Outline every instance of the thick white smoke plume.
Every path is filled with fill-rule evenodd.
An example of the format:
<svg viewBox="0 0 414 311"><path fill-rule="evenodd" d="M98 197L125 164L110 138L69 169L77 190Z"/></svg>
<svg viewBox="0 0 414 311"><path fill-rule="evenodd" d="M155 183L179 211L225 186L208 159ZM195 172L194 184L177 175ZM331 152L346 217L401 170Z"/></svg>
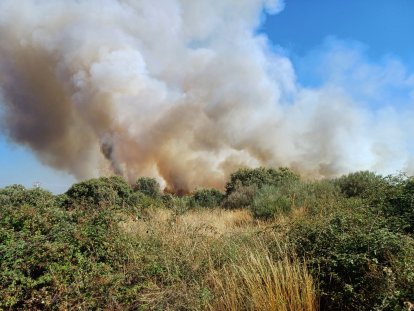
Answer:
<svg viewBox="0 0 414 311"><path fill-rule="evenodd" d="M256 33L263 10L270 14L279 12L284 6L279 0L1 0L0 5L0 86L5 106L1 129L15 142L29 146L43 162L57 169L68 171L80 179L110 173L122 174L131 180L141 175L157 176L173 191L187 191L197 186L222 186L228 173L241 166L290 166L305 174L328 176L362 168L383 171L406 168L410 160L406 134L401 128L399 119L374 116L362 108L340 88L330 84L316 90L302 88L296 83L294 70L288 58L272 51L266 37Z"/></svg>

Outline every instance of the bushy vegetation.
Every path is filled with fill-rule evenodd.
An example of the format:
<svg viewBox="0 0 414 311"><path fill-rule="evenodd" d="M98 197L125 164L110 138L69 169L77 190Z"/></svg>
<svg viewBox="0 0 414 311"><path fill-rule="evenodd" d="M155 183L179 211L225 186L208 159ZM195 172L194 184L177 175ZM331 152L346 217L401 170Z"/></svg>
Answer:
<svg viewBox="0 0 414 311"><path fill-rule="evenodd" d="M254 198L251 208L253 215L258 218L269 219L277 215L289 212L292 206L292 203L287 196L282 193L279 189L274 186L265 185L257 193Z"/></svg>
<svg viewBox="0 0 414 311"><path fill-rule="evenodd" d="M226 194L229 195L233 192L237 190L241 186L245 187L254 186L259 189L265 185L273 185L278 186L299 180L299 175L295 174L294 172L287 168L282 168L276 169L259 167L261 168L242 168L230 175L230 181L226 185Z"/></svg>
<svg viewBox="0 0 414 311"><path fill-rule="evenodd" d="M160 186L158 182L155 178L143 177L142 177L137 180L135 185L134 190L142 193L153 198L156 198L160 196Z"/></svg>
<svg viewBox="0 0 414 311"><path fill-rule="evenodd" d="M308 219L303 219L292 226L289 236L298 255L307 258L309 267L318 278L321 291L321 309L334 310L340 305L342 310L394 310L399 308L404 300L414 300L414 242L412 238L403 234L393 232L387 228L386 220L360 208L353 208L335 211L324 217L312 217Z"/></svg>
<svg viewBox="0 0 414 311"><path fill-rule="evenodd" d="M378 194L378 190L382 188L387 184L385 180L380 176L372 172L366 171L358 171L360 172L351 173L347 175L340 177L333 182L338 185L342 193L347 197L360 197L365 198Z"/></svg>
<svg viewBox="0 0 414 311"><path fill-rule="evenodd" d="M407 310L414 302L414 178L403 175L382 176L369 172L357 172L332 180L306 181L287 168L273 169L239 169L232 174L224 192L214 189L199 189L186 196L163 193L156 179L140 177L132 187L120 177L104 177L75 183L65 194L55 195L43 189L29 189L16 185L0 188L0 310L104 309L117 310L388 310Z"/></svg>
<svg viewBox="0 0 414 311"><path fill-rule="evenodd" d="M258 190L256 185L251 185L249 186L240 186L229 194L227 195L223 201L223 207L230 209L249 208L251 205Z"/></svg>
<svg viewBox="0 0 414 311"><path fill-rule="evenodd" d="M223 193L216 189L199 189L195 191L194 191L192 195L196 204L202 207L216 207L220 205L224 197Z"/></svg>
<svg viewBox="0 0 414 311"><path fill-rule="evenodd" d="M67 198L71 201L68 203L73 203L97 205L103 204L116 205L121 205L125 203L129 200L132 193L132 190L126 181L117 176L107 178L103 177L96 179L92 179L72 185L66 193Z"/></svg>

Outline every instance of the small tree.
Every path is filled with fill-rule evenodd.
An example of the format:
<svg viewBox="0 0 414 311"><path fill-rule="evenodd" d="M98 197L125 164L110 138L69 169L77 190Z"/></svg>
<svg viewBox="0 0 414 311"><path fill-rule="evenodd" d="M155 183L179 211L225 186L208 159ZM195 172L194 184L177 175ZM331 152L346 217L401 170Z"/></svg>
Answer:
<svg viewBox="0 0 414 311"><path fill-rule="evenodd" d="M386 194L384 204L380 206L386 217L387 217L391 227L395 230L410 234L414 237L414 177L406 178L408 177L400 176L390 180L390 185L389 190Z"/></svg>
<svg viewBox="0 0 414 311"><path fill-rule="evenodd" d="M251 206L257 191L258 190L256 185L252 185L250 186L243 186L237 187L237 189L225 197L222 204L224 208L229 209L235 209L246 208L250 206Z"/></svg>
<svg viewBox="0 0 414 311"><path fill-rule="evenodd" d="M197 189L193 194L194 199L196 204L202 207L210 207L219 206L224 198L224 194L219 191L220 190L214 189Z"/></svg>
<svg viewBox="0 0 414 311"><path fill-rule="evenodd" d="M404 301L411 301L414 296L414 240L407 235L394 232L387 228L389 220L380 216L376 212L372 213L364 207L359 207L354 200L349 200L349 206L332 212L328 215L317 215L301 219L293 223L288 234L289 238L297 253L301 257L306 258L307 264L314 276L318 278L321 297L321 310L338 310L338 306L343 310L403 310L402 305Z"/></svg>
<svg viewBox="0 0 414 311"><path fill-rule="evenodd" d="M251 206L251 210L254 216L258 218L268 219L272 218L276 215L286 213L290 211L292 204L288 197L284 196L279 190L279 189L273 186L266 185L258 191L252 202Z"/></svg>
<svg viewBox="0 0 414 311"><path fill-rule="evenodd" d="M358 172L352 173L343 176L333 181L338 186L343 194L347 197L358 197L365 198L377 193L381 188L386 185L383 177L372 172L368 171L360 171Z"/></svg>
<svg viewBox="0 0 414 311"><path fill-rule="evenodd" d="M98 205L105 202L106 203L115 204L118 198L117 191L115 191L110 183L107 178L101 177L103 178L92 179L83 181L75 184L70 187L66 193L66 194L70 200L82 203Z"/></svg>
<svg viewBox="0 0 414 311"><path fill-rule="evenodd" d="M142 192L142 193L151 197L156 198L160 196L160 186L156 179L155 178L145 177L140 177L137 181L134 187L134 190L137 191Z"/></svg>
<svg viewBox="0 0 414 311"><path fill-rule="evenodd" d="M55 200L53 194L46 190L40 188L28 189L21 185L13 185L0 189L0 205L7 205L18 206L26 204L36 207L44 207L53 205Z"/></svg>
<svg viewBox="0 0 414 311"><path fill-rule="evenodd" d="M290 169L284 167L277 169L270 168L268 169L261 167L259 168L242 168L233 173L230 177L230 181L226 185L226 195L229 195L233 192L239 187L244 186L244 187L255 186L259 189L266 185L280 186L285 184L294 182L299 181L300 177Z"/></svg>
<svg viewBox="0 0 414 311"><path fill-rule="evenodd" d="M117 195L122 202L124 202L128 200L132 193L133 192L131 187L130 186L124 178L120 176L112 176L108 178L107 177L107 181L111 186L111 188L115 191L116 191Z"/></svg>

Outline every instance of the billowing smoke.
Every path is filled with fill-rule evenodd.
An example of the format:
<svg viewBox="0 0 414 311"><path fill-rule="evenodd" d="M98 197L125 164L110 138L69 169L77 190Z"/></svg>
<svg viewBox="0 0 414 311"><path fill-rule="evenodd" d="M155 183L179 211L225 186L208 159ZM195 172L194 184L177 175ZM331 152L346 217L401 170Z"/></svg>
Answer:
<svg viewBox="0 0 414 311"><path fill-rule="evenodd" d="M114 148L113 141L111 137L104 137L101 143L101 151L105 158L110 162L112 171L117 175L123 175L123 170L115 155L114 154Z"/></svg>
<svg viewBox="0 0 414 311"><path fill-rule="evenodd" d="M315 89L304 89L295 81L295 73L288 58L274 51L264 35L256 34L263 12L276 13L284 7L278 0L104 0L1 0L0 5L0 89L5 102L1 130L14 141L30 147L43 162L57 169L68 171L79 179L114 173L123 175L131 180L142 175L159 177L171 190L189 190L198 186L221 186L230 172L241 166L289 166L305 174L327 176L357 169L389 170L407 167L410 158L406 143L406 134L400 127L400 121L385 117L381 123L361 107L340 88L330 85Z"/></svg>

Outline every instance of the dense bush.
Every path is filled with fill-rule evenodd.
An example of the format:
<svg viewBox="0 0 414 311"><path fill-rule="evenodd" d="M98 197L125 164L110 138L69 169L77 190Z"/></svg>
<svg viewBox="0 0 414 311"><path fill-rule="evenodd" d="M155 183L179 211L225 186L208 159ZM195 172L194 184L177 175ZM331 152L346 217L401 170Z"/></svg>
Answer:
<svg viewBox="0 0 414 311"><path fill-rule="evenodd" d="M259 190L254 198L253 202L251 206L251 210L254 216L258 218L268 219L272 218L276 215L289 212L291 210L291 206L292 202L289 198L282 194L280 190L274 186L270 186L266 185Z"/></svg>
<svg viewBox="0 0 414 311"><path fill-rule="evenodd" d="M328 217L316 217L296 223L290 232L289 236L298 254L306 259L312 272L319 280L321 295L321 309L329 310L402 310L404 301L414 301L414 240L407 236L390 231L387 227L385 219L368 213L366 209L354 208L350 210L342 209L333 213Z"/></svg>
<svg viewBox="0 0 414 311"><path fill-rule="evenodd" d="M393 213L393 217L397 216L403 219L404 223L403 230L414 236L414 178L409 178L404 184L402 192L402 197L399 205L394 206Z"/></svg>
<svg viewBox="0 0 414 311"><path fill-rule="evenodd" d="M55 203L55 199L52 193L43 189L38 188L28 189L21 185L13 185L0 189L0 205L8 205L19 206L25 204L37 207L40 206L52 205Z"/></svg>
<svg viewBox="0 0 414 311"><path fill-rule="evenodd" d="M382 200L381 205L375 208L383 212L385 217L389 220L389 225L391 229L410 234L414 237L414 177L408 178L404 176L400 176L390 179L388 188L384 192L384 197Z"/></svg>
<svg viewBox="0 0 414 311"><path fill-rule="evenodd" d="M132 193L132 189L125 179L119 176L112 176L108 178L106 178L106 181L116 193L118 198L120 202L124 202L128 200Z"/></svg>
<svg viewBox="0 0 414 311"><path fill-rule="evenodd" d="M161 193L159 184L155 178L145 177L140 177L136 182L135 187L134 185L134 190L142 193L151 197L155 198L159 197Z"/></svg>
<svg viewBox="0 0 414 311"><path fill-rule="evenodd" d="M331 209L332 204L340 205L344 198L340 195L336 186L328 181L305 182L297 179L288 179L284 182L280 182L276 185L264 185L254 193L250 202L245 206L249 206L254 216L258 218L268 219L272 218L276 215L289 213L292 210L300 208L304 210L308 213L312 213L319 214ZM230 197L239 191L235 191Z"/></svg>
<svg viewBox="0 0 414 311"><path fill-rule="evenodd" d="M372 197L379 194L379 191L385 187L387 183L383 177L372 172L368 171L361 171L353 173L343 176L333 181L337 185L338 185L342 193L347 197L356 197L367 198Z"/></svg>
<svg viewBox="0 0 414 311"><path fill-rule="evenodd" d="M240 169L235 172L230 176L230 181L226 185L226 195L229 195L243 185L245 187L254 186L259 189L265 185L272 185L277 186L279 185L297 181L299 180L299 176L287 168L283 168L275 169L271 168L267 169L262 167L253 169L249 168L244 168Z"/></svg>
<svg viewBox="0 0 414 311"><path fill-rule="evenodd" d="M116 227L112 226L117 221L115 216L108 210L75 209L70 212L54 206L42 207L35 207L26 204L19 206L1 206L0 214L0 309L12 309L37 310L70 308L74 305L82 306L88 310L111 305L111 291L116 292L117 277L115 271L119 250L116 252L117 242Z"/></svg>
<svg viewBox="0 0 414 311"><path fill-rule="evenodd" d="M121 205L127 202L132 191L129 185L120 177L102 177L100 178L90 179L75 184L70 187L66 194L71 203L81 203L97 205L102 204L114 204Z"/></svg>
<svg viewBox="0 0 414 311"><path fill-rule="evenodd" d="M231 209L247 208L248 207L252 204L257 191L258 190L256 185L252 185L250 186L240 186L235 190L225 197L222 204L224 208Z"/></svg>
<svg viewBox="0 0 414 311"><path fill-rule="evenodd" d="M173 208L174 206L174 196L172 194L168 193L164 193L161 197L163 204L166 208Z"/></svg>
<svg viewBox="0 0 414 311"><path fill-rule="evenodd" d="M144 200L145 195L141 193L137 192L132 192L125 201L125 204L129 206L135 207L141 204Z"/></svg>
<svg viewBox="0 0 414 311"><path fill-rule="evenodd" d="M220 205L225 195L218 190L214 189L199 189L195 191L194 191L192 195L196 204L199 206L204 207L216 207Z"/></svg>
<svg viewBox="0 0 414 311"><path fill-rule="evenodd" d="M178 215L183 214L197 207L193 196L171 196L169 200L168 205L165 205L167 208L172 209L175 214Z"/></svg>
<svg viewBox="0 0 414 311"><path fill-rule="evenodd" d="M276 279L270 280L272 273L293 263L292 268L307 266L312 275L318 286L322 310L404 310L403 306L414 302L414 178L403 175L382 177L369 172L357 172L334 180L304 181L288 169L258 169L240 169L232 175L226 187L226 195L215 189L200 189L189 195L162 194L156 180L152 178L139 178L133 190L121 177L97 178L74 184L66 193L56 196L42 189L27 189L17 184L0 189L0 310L106 309L111 310L196 310L215 309L232 310L233 302L240 306L254 302L269 308L267 290L279 295ZM290 287L303 283L291 274ZM233 210L203 209L194 207L220 207ZM223 307L224 296L230 304L228 308ZM312 304L315 290L309 287ZM233 211L239 207L247 210ZM255 280L248 284L243 280ZM260 299L255 293L263 293Z"/></svg>

